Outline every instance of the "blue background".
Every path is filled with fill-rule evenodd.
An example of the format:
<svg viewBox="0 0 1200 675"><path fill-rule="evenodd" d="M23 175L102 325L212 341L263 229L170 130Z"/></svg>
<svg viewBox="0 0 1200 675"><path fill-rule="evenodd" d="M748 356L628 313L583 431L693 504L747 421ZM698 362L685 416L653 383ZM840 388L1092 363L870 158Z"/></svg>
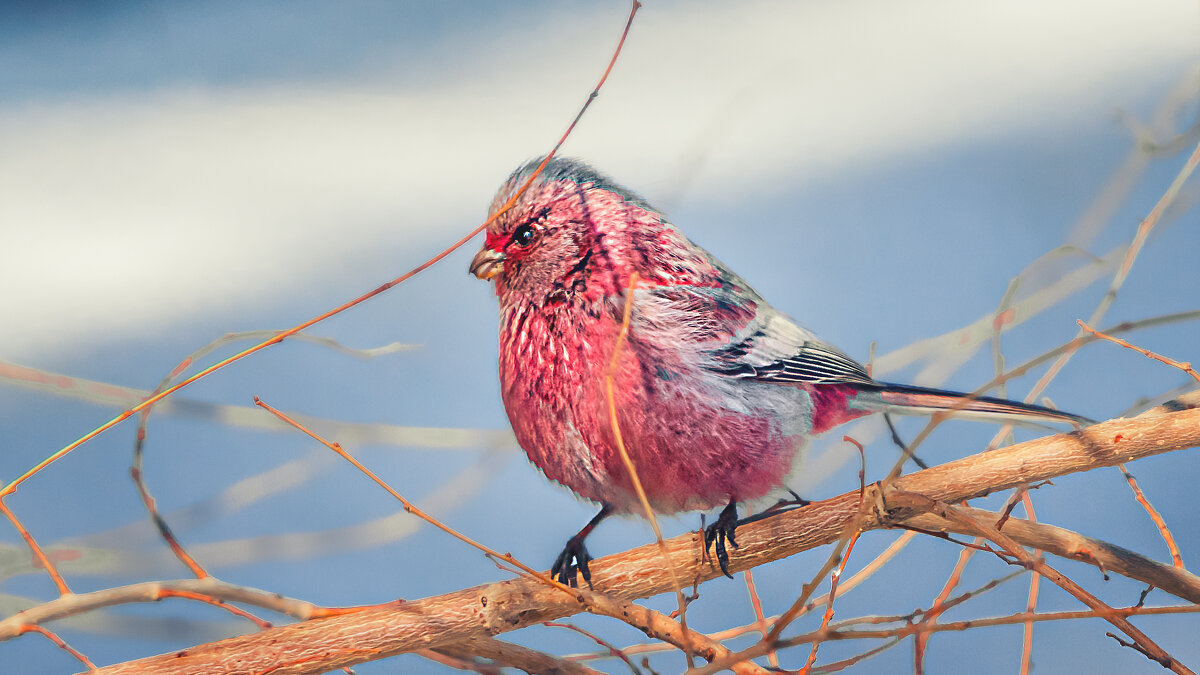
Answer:
<svg viewBox="0 0 1200 675"><path fill-rule="evenodd" d="M122 3L10 3L0 10L0 223L5 239L0 360L134 389L150 389L186 355L225 333L292 326L409 270L476 225L506 172L555 141L606 64L628 9L624 3ZM607 87L565 149L641 192L784 311L860 359L955 330L995 310L1009 282L1043 254L1066 244L1100 256L1127 242L1180 167L1192 144L1148 162L1123 195L1107 182L1137 149L1134 137L1184 82L1181 102L1149 133L1168 140L1196 121L1197 8L1188 3L1158 2L1137 9L1065 3L876 3L647 3ZM337 438L398 490L455 528L541 568L595 510L542 478L511 443L496 383L495 304L490 288L466 274L474 242L417 278L312 330L360 349L397 342L421 347L365 360L291 340L228 368L181 393L188 401L245 408L256 394L278 408L342 422L481 431L449 448ZM220 578L330 606L430 596L506 577L472 549L402 515L369 534L346 528L397 514L397 503L298 433L228 422L206 407L199 414L158 414L150 421L146 479L185 544ZM63 571L75 592L187 575L154 536L127 474L135 427L125 422L30 480L7 502L42 543L84 553ZM173 599L156 605L113 608L51 627L100 665L178 649L250 628L218 609ZM1102 325L1200 308L1195 184L1155 231ZM7 380L0 383L0 479L8 481L120 410ZM1117 471L1065 477L1034 493L1039 518L1167 560L1165 546ZM1075 357L1047 392L1059 407L1100 419L1190 380L1185 374L1111 345L1092 345ZM868 583L837 601L837 617L905 613L933 602L958 554L951 543L920 538ZM1033 660L1040 672L1148 670L1144 657L1115 645L1100 620L1039 624ZM1194 456L1187 450L1130 466L1193 561L1200 541L1194 518ZM1019 666L1019 627L936 635L927 656L928 672L1013 672ZM1104 294L1112 272L1003 336L1006 357L1012 366L1070 339ZM835 434L813 445L813 465L792 483L809 499L855 488L857 468ZM691 626L713 632L753 620L740 579L709 582L688 612ZM821 549L755 570L767 614L783 612L826 557ZM5 604L56 595L11 528L0 528ZM79 665L47 641L30 635L0 645L0 660L24 673L73 672ZM986 425L950 421L922 448L924 460L940 463L979 451L995 431ZM1135 623L1186 664L1200 663L1193 615L1137 618ZM1181 360L1200 361L1198 324L1181 323L1139 332L1133 342ZM946 621L1021 611L1028 585L1024 577L945 615ZM1135 603L1141 587L1069 561L1053 563L1116 606ZM588 543L601 556L652 540L646 522L608 521ZM559 655L595 649L579 634L541 627L503 636ZM1090 259L1079 251L1054 257L1023 277L1019 300ZM990 378L993 367L987 344L942 384L967 391ZM309 479L294 484L273 473L245 504L222 490L295 460ZM359 672L444 672L443 666L410 655L355 668ZM866 673L911 671L908 641L860 667ZM625 645L643 637L613 620L582 616L570 620ZM979 555L967 569L963 590L1010 571L998 560ZM1090 232L1075 224L1104 193L1120 196L1111 216ZM896 458L893 446L877 436L868 453L868 480L882 476ZM898 535L865 534L849 565L856 570ZM1075 609L1079 603L1044 582L1039 610ZM834 642L821 647L820 663L845 658L864 646ZM658 673L683 670L677 651L651 661ZM698 525L690 514L662 522L670 536ZM886 378L932 384L913 364ZM1024 397L1035 377L1012 382L1009 395ZM799 668L808 649L788 651L783 665ZM626 668L612 660L592 664L608 673ZM901 431L911 437L924 421L905 420ZM814 628L820 617L806 617L790 630ZM856 427L856 437L876 437L877 427ZM670 596L647 601L670 612Z"/></svg>

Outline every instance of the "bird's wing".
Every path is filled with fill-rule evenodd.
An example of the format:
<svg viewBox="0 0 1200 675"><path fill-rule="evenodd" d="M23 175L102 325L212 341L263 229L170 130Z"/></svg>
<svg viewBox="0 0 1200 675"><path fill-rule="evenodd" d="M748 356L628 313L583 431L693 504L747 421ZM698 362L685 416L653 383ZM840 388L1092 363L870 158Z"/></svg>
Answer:
<svg viewBox="0 0 1200 675"><path fill-rule="evenodd" d="M836 348L824 342L808 331L800 327L787 317L772 310L755 322L754 328L727 345L708 351L709 361L704 367L710 371L731 377L778 383L843 384L875 384L864 367Z"/></svg>
<svg viewBox="0 0 1200 675"><path fill-rule="evenodd" d="M846 384L875 384L863 366L774 309L747 284L722 265L720 282L705 286L671 285L647 289L638 305L640 316L634 334L647 330L661 333L656 340L666 340L673 345L694 347L700 368L729 377L779 383Z"/></svg>

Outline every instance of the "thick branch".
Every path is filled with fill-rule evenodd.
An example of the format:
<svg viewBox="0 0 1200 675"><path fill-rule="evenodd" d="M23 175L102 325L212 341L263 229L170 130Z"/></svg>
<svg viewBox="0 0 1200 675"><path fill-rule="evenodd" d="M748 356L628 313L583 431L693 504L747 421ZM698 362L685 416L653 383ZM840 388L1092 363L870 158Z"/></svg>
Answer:
<svg viewBox="0 0 1200 675"><path fill-rule="evenodd" d="M522 646L486 637L475 637L465 641L439 647L436 651L451 657L469 662L478 657L490 659L498 666L514 667L534 675L601 675L599 672L578 663L559 658Z"/></svg>
<svg viewBox="0 0 1200 675"><path fill-rule="evenodd" d="M583 595L573 597L522 577L411 602L368 609L351 615L312 620L102 669L100 673L226 673L230 672L315 673L396 654L458 642L475 636L496 634L587 610ZM959 460L897 479L895 488L951 503L1072 473L1200 445L1200 410L1190 409L1168 414L1160 408L1137 418L1112 420L1074 433L1039 439ZM847 521L858 513L858 490L738 528L740 548L731 553L730 568L736 572L835 541ZM673 590L670 578L704 581L720 575L720 571L701 559L702 544L693 533L664 542L674 573L663 568L664 559L657 545L648 545L592 562L595 589L623 600L646 597ZM863 527L876 528L885 525L872 516Z"/></svg>
<svg viewBox="0 0 1200 675"><path fill-rule="evenodd" d="M1146 583L1192 603L1200 604L1200 577L1172 565L1160 563L1128 549L1056 526L1014 518L1008 518L1001 531L1020 544L1065 558L1092 564L1106 572L1110 571ZM926 513L907 520L904 524L928 531L951 532L976 535L976 531L930 513ZM965 512L984 522L996 523L1002 514L982 510L959 507Z"/></svg>
<svg viewBox="0 0 1200 675"><path fill-rule="evenodd" d="M1018 563L1046 578L1075 597L1134 640L1129 644L1117 638L1124 646L1130 646L1164 667L1182 675L1195 675L1190 669L1172 657L1124 616L1084 589L1071 579L1032 554L1004 532L993 527L992 521L981 520L970 511L945 504L934 504L934 510L939 516L971 530L976 536L985 537L1000 546L1006 554L1015 558Z"/></svg>

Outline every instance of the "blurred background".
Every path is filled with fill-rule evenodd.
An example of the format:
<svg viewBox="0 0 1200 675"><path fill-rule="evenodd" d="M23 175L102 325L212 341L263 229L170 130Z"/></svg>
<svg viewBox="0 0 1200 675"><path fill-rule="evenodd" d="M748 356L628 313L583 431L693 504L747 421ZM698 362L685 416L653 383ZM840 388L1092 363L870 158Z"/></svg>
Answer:
<svg viewBox="0 0 1200 675"><path fill-rule="evenodd" d="M7 3L0 10L0 337L0 480L8 481L122 410L190 354L230 332L289 328L411 269L480 223L494 190L516 165L551 148L605 68L629 10L624 0L602 2L363 2ZM652 0L640 11L610 81L561 153L583 158L645 196L782 310L862 361L876 344L878 377L969 390L992 378L991 318L1019 275L1002 351L1011 367L1069 340L1102 299L1121 251L1190 153L1199 106L1200 9L1193 1L1101 2L674 2ZM470 548L400 512L396 503L331 453L253 409L251 397L311 418L408 497L464 533L542 569L595 510L539 475L512 441L496 384L496 307L491 288L466 273L475 241L419 277L309 331L355 351L391 346L371 358L303 340L288 341L191 386L149 420L146 481L185 546L219 578L331 606L423 597L508 577ZM128 474L136 427L127 421L27 482L6 502L57 558L74 592L187 575L154 532ZM212 607L177 600L105 610L51 626L101 666L251 630L252 626ZM1193 182L1156 229L1101 326L1200 308L1200 233ZM1063 478L1034 494L1040 518L1169 561L1163 542L1116 469ZM1059 407L1102 420L1190 381L1185 374L1109 344L1095 344L1078 354L1046 392ZM954 544L920 538L867 584L837 601L837 617L904 613L932 603L958 557ZM1149 670L1146 658L1109 640L1100 620L1038 625L1033 660L1039 672ZM1186 561L1200 556L1191 453L1183 452L1130 465L1178 538ZM1021 628L1009 626L934 636L926 660L930 672L956 672L1011 673L1019 667ZM0 599L6 614L57 595L10 526L0 526ZM791 487L813 500L856 488L858 461L836 432L817 444ZM688 613L690 626L714 632L754 620L742 578L708 582ZM828 554L819 549L755 571L767 615L784 611ZM72 673L80 665L47 641L32 635L0 645L0 660L25 673ZM1135 620L1184 664L1200 664L1199 619L1186 615ZM924 460L940 463L982 450L996 428L951 421L922 447ZM1178 360L1200 361L1200 326L1183 321L1125 336ZM588 542L598 557L653 540L649 524L630 518L605 523ZM1070 562L1052 561L1113 605L1134 604L1142 587ZM1026 577L944 615L947 621L1023 610ZM596 648L575 632L541 627L503 636L560 655ZM872 421L846 430L868 446L868 481L884 476L897 454ZM447 672L444 666L410 655L355 668L359 673ZM571 620L623 646L645 640L629 626L589 616ZM865 672L911 671L910 641L859 666ZM978 556L966 570L964 590L1009 572L997 559ZM858 569L899 534L867 533L848 566ZM1044 583L1039 610L1076 609L1078 602ZM845 658L871 645L824 644L818 663ZM664 520L668 536L697 527L697 514ZM677 651L650 660L657 673L684 669ZM252 343L234 341L199 359L203 366ZM1035 376L1012 382L1007 395L1025 397ZM784 654L784 666L802 666L806 648ZM629 669L612 659L592 665L609 673ZM906 420L901 432L911 438L924 421ZM903 348L945 334L931 349ZM647 601L669 612L675 599Z"/></svg>

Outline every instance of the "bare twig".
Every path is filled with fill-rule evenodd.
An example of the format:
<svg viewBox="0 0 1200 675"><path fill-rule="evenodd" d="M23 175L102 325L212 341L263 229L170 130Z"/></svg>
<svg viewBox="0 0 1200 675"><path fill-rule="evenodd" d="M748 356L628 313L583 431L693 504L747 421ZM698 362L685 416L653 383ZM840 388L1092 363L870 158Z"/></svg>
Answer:
<svg viewBox="0 0 1200 675"><path fill-rule="evenodd" d="M1135 478L1126 468L1124 464L1119 464L1118 466L1134 493L1136 499L1143 507L1156 525L1167 546L1175 566L1182 569L1184 565L1183 559L1174 537L1160 513L1149 501L1139 486Z"/></svg>
<svg viewBox="0 0 1200 675"><path fill-rule="evenodd" d="M639 281L639 276L636 271L631 274L626 292L621 325L616 342L604 380L610 425L619 455L630 477L633 486L644 512L654 531L657 544L671 574L678 605L678 614L685 638L683 649L689 669L695 666L687 639L686 609L687 605L679 580L675 575L674 567L670 565L670 558L663 541L662 533L653 509L649 502L636 468L625 446L619 421L613 383L613 376L618 366L620 356L627 341L633 302Z"/></svg>
<svg viewBox="0 0 1200 675"><path fill-rule="evenodd" d="M127 409L117 416L52 454L0 489L0 500L14 492L19 485L62 457L137 413L198 380L232 363L280 342L304 330L382 293L408 280L436 264L472 239L503 214L512 209L566 140L591 104L599 94L619 56L636 14L641 5L638 0L634 0L630 13L619 42L602 76L573 120L550 152L511 197L484 222L438 254L404 274L358 297L258 343L200 371Z"/></svg>
<svg viewBox="0 0 1200 675"><path fill-rule="evenodd" d="M1016 625L1031 620L1036 622L1076 620L1101 617L1098 612L1091 610L1033 614L1021 613L999 617L983 618L941 623L919 628L916 624L906 624L891 628L875 630L858 630L835 628L820 633L812 632L782 640L778 646L782 648L811 643L815 640L883 639L888 640L907 637L918 630L928 630L937 632L962 631L985 627ZM1143 608L1139 607L1111 608L1114 615L1123 616L1177 614L1200 612L1200 606L1193 605Z"/></svg>
<svg viewBox="0 0 1200 675"><path fill-rule="evenodd" d="M259 397L255 396L254 400L257 405L331 449L400 502L404 510L491 557L516 567L526 574L548 586L572 595L571 589L552 580L549 576L522 563L509 553L502 553L484 545L457 531L428 514L408 500L372 471L362 464L337 443L329 441L292 419L284 413L262 401Z"/></svg>
<svg viewBox="0 0 1200 675"><path fill-rule="evenodd" d="M1007 521L1003 532L1023 545L1068 559L1076 560L1141 581L1191 602L1200 602L1200 577L1172 565L1161 563L1124 548L1059 527L1016 518ZM934 532L946 531L969 534L975 534L928 512L904 521ZM979 520L995 524L998 514L987 511L957 507L968 511Z"/></svg>
<svg viewBox="0 0 1200 675"><path fill-rule="evenodd" d="M951 595L961 579L966 566L976 549L969 547L962 547L955 565L943 586L943 588L922 618L922 624L935 624L939 616L949 608L948 602ZM914 642L914 670L918 673L923 672L924 655L931 633L925 632L917 632Z"/></svg>
<svg viewBox="0 0 1200 675"><path fill-rule="evenodd" d="M1022 650L1020 675L1029 675L1032 665L1034 621L1026 621L1023 626ZM1030 575L1029 589L1027 597L1026 613L1031 614L1035 613L1039 595L1041 575L1033 570ZM1032 499L1029 493L1028 486L1023 486L1021 497L1029 523L1032 524L1036 523L1036 513L1033 506ZM999 522L995 529L1001 529Z"/></svg>
<svg viewBox="0 0 1200 675"><path fill-rule="evenodd" d="M255 606L302 620L352 613L364 608L324 608L305 601L290 598L271 592L227 583L213 577L147 582L86 593L68 595L21 611L0 621L0 642L11 639L20 635L22 626L38 625L110 606L137 603L156 602L168 597L176 597L188 594L198 594L227 603L234 602Z"/></svg>
<svg viewBox="0 0 1200 675"><path fill-rule="evenodd" d="M844 571L850 555L863 530L859 528L853 534L846 545L846 549L836 570L830 574L830 590L829 594L830 600L826 605L826 609L823 615L819 630L827 629L833 617L833 598L836 598L838 582ZM799 675L809 675L816 659L820 642L816 640L813 644L806 662ZM771 636L769 635L762 640L767 643ZM777 621L777 626L781 623Z"/></svg>
<svg viewBox="0 0 1200 675"><path fill-rule="evenodd" d="M33 625L24 626L23 632L34 632L42 635L52 642L61 649L67 652L87 667L89 671L95 671L96 667L86 656L77 650L71 647L55 633L41 626Z"/></svg>
<svg viewBox="0 0 1200 675"><path fill-rule="evenodd" d="M769 629L763 610L761 600L757 592L754 580L753 570L747 569L744 573L744 577L751 603L755 616L757 630L763 639L767 636ZM773 650L767 653L768 661L772 668L779 668L779 664L777 652ZM832 598L832 591L831 595L826 597Z"/></svg>
<svg viewBox="0 0 1200 675"><path fill-rule="evenodd" d="M1157 224L1161 216L1174 201L1183 185L1200 163L1200 143L1198 143L1173 180L1146 217L1142 220L1107 291L1086 323L1093 324L1101 320L1115 300L1120 289L1126 280L1150 233ZM1035 400L1067 363L1074 353L1073 349L1061 355L1038 381L1027 396L1026 402ZM1081 328L1080 335L1085 334Z"/></svg>
<svg viewBox="0 0 1200 675"><path fill-rule="evenodd" d="M879 654L901 643L902 638L893 638L883 643L849 658L822 666L814 668L810 670L810 675L821 675L821 674L838 672Z"/></svg>
<svg viewBox="0 0 1200 675"><path fill-rule="evenodd" d="M584 610L586 602L549 589L537 581L519 578L387 607L369 608L351 615L291 625L196 647L182 656L171 654L108 667L104 672L226 672L235 660L242 669L272 670L277 674L317 672L391 655L553 620ZM1098 466L1107 466L1200 444L1200 410L1169 411L1197 402L1191 398L1169 408L1155 409L1133 419L1112 420L1072 433L1034 440L952 462L897 479L895 488L952 503ZM730 569L739 571L840 539L846 523L858 512L859 490L742 526L739 530L739 547L730 555ZM593 582L609 598L630 599L672 590L672 576L663 569L658 545L649 545L592 562ZM701 562L702 540L693 532L664 541L679 577L704 581L721 573ZM867 517L864 529L887 525L879 517ZM350 633L360 650L348 653L343 648ZM1124 440L1112 442L1119 433Z"/></svg>
<svg viewBox="0 0 1200 675"><path fill-rule="evenodd" d="M1132 344L1127 341L1104 333L1093 328L1081 320L1077 320L1078 325L1084 330L1100 338L1140 353L1145 356L1181 370L1200 382L1200 374L1192 367L1191 363L1177 361Z"/></svg>
<svg viewBox="0 0 1200 675"><path fill-rule="evenodd" d="M1072 580L1027 551L1003 531L997 530L966 510L939 502L933 509L937 515L975 530L976 534L993 541L1027 568L1035 571L1078 599L1131 638L1145 655L1164 667L1182 675L1194 675L1191 670L1172 657L1145 634L1130 623L1128 619L1084 589Z"/></svg>
<svg viewBox="0 0 1200 675"><path fill-rule="evenodd" d="M336 436L345 442L445 449L457 449L482 447L497 450L515 448L515 442L511 430L491 430L456 427L422 427L348 421L305 415L292 415L295 419L330 436ZM124 386L21 365L0 359L0 383L46 393L56 397L83 401L102 406L127 408L152 395L152 390ZM269 431L292 430L289 426L265 416L255 406L219 404L178 396L174 396L155 404L155 413L195 417L230 427ZM316 338L303 333L292 338L326 344L327 338ZM361 350L373 354L388 347ZM262 333L274 335L276 330Z"/></svg>
<svg viewBox="0 0 1200 675"><path fill-rule="evenodd" d="M61 575L32 535L21 523L7 505L0 498L0 512L11 521L33 554L36 561L46 571L53 581L61 597L72 592Z"/></svg>
<svg viewBox="0 0 1200 675"><path fill-rule="evenodd" d="M748 660L734 659L733 653L719 642L703 634L688 629L666 615L610 594L581 591L586 610L621 620L641 630L651 638L665 641L681 649L686 649L710 662L720 661L724 662L733 661L726 666L737 675L769 675L765 669Z"/></svg>
<svg viewBox="0 0 1200 675"><path fill-rule="evenodd" d="M640 671L632 661L622 650L606 640L593 633L573 624L558 622L546 622L542 625L549 627L559 627L576 632L588 638L603 648L607 650L608 654L621 660L629 667L633 675L642 675Z"/></svg>
<svg viewBox="0 0 1200 675"><path fill-rule="evenodd" d="M207 594L184 590L163 589L160 593L160 598L175 597L206 603L218 607L255 624L260 630L270 628L272 624L240 608L229 604L222 599L211 596Z"/></svg>

